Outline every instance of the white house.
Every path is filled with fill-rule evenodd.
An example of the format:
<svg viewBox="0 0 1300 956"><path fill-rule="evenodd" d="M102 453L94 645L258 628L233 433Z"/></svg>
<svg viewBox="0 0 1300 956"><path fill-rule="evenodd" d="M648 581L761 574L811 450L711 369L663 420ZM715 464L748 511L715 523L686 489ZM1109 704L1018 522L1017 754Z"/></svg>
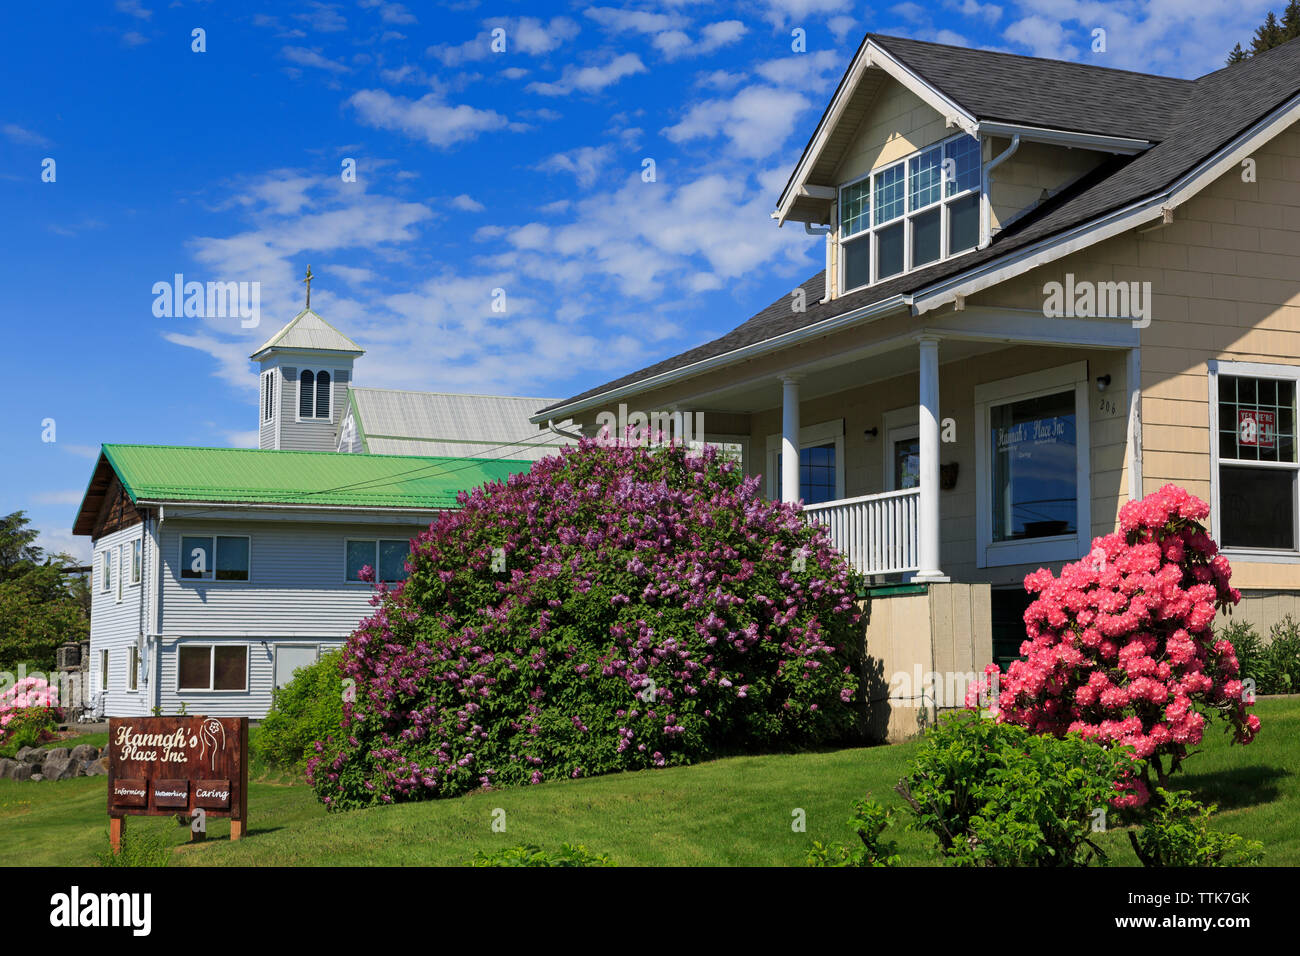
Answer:
<svg viewBox="0 0 1300 956"><path fill-rule="evenodd" d="M270 705L272 690L324 651L341 645L371 609L372 587L361 580L361 569L369 565L386 582L403 578L410 542L442 510L455 507L457 493L520 472L571 439L528 423L528 415L548 399L407 392L354 388L351 367L363 350L309 309L298 315L251 356L260 365L259 450L104 444L75 523L74 533L91 537L93 545L90 688L92 710L108 716L189 713L262 718Z"/></svg>

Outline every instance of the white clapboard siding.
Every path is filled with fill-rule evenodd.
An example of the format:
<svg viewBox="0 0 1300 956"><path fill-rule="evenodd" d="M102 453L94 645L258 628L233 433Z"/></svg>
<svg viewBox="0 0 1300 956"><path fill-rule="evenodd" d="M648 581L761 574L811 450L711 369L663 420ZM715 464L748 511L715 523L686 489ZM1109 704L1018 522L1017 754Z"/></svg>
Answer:
<svg viewBox="0 0 1300 956"><path fill-rule="evenodd" d="M350 369L326 367L331 374L332 407L330 421L298 421L299 378L302 368L285 365L283 369L282 387L280 391L279 411L281 416L280 431L280 448L286 450L304 450L335 451L337 428L347 407L348 397L348 386L351 376Z"/></svg>
<svg viewBox="0 0 1300 956"><path fill-rule="evenodd" d="M136 646L143 624L141 615L149 572L149 547L142 547L142 582L132 586L130 579L130 542L144 538L144 525L138 524L101 537L93 542L92 598L91 609L91 642L88 697L97 699L101 694L100 651L109 650L109 689L103 697L104 713L125 716L148 714L149 706L144 667L135 692L128 690L128 670L131 647ZM104 593L102 555L110 552L115 563L113 585L110 591ZM119 574L122 582L122 601L117 600Z"/></svg>

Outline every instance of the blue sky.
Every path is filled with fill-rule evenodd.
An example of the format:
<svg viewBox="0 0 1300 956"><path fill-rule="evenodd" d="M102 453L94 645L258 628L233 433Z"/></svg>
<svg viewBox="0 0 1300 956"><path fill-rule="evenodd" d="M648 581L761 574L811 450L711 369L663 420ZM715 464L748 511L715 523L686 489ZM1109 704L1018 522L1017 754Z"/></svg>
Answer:
<svg viewBox="0 0 1300 956"><path fill-rule="evenodd" d="M355 366L358 385L545 396L570 395L715 337L790 289L821 265L822 242L768 219L777 195L863 33L869 31L1180 76L1217 70L1234 41L1246 42L1269 3L1212 0L859 3L825 0L629 4L474 2L286 2L273 5L119 0L105 3L25 4L8 9L0 45L0 194L3 198L0 321L7 349L0 514L26 508L51 549L87 556L90 543L70 535L72 520L101 442L255 445L257 379L246 355L302 307L301 273L312 264L314 308L369 351ZM243 329L238 319L155 318L153 285L178 273L188 280L261 282L261 325ZM1091 52L1091 31L1107 29L1106 53ZM490 309L495 288L506 290L506 313ZM356 160L357 182L343 182L343 160ZM806 32L806 52L792 52L793 29ZM505 29L506 52L490 49L496 27ZM205 30L205 53L192 51L194 28ZM41 182L44 159L54 159L55 181ZM42 441L45 419L55 420L55 442ZM655 182L643 181L644 160L654 160Z"/></svg>

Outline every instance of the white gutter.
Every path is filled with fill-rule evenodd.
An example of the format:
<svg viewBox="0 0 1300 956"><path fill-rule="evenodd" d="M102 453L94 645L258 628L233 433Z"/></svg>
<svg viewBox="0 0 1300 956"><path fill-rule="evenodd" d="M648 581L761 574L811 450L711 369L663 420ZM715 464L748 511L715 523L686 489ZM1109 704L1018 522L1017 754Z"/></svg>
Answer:
<svg viewBox="0 0 1300 956"><path fill-rule="evenodd" d="M138 505L160 507L168 505L181 509L190 508L205 513L223 510L262 509L311 512L315 511L366 514L393 514L436 515L447 508L381 507L365 507L326 505L304 505L284 503L268 503L160 500L140 499ZM187 515L182 512L178 517L197 517L197 515Z"/></svg>
<svg viewBox="0 0 1300 956"><path fill-rule="evenodd" d="M1015 134L1008 148L982 168L981 234L978 250L982 250L988 247L992 240L991 211L991 191L993 170L1016 153L1020 146L1021 138L1019 134Z"/></svg>
<svg viewBox="0 0 1300 956"><path fill-rule="evenodd" d="M1129 155L1144 151L1152 145L1151 141L1132 137L1120 137L1009 123L981 121L979 127L980 134L1005 138L1018 136L1026 140L1073 148L1078 148Z"/></svg>
<svg viewBox="0 0 1300 956"><path fill-rule="evenodd" d="M156 582L151 595L151 633L147 637L149 649L150 670L155 678L149 691L149 696L153 702L152 707L161 707L161 676L160 643L161 619L161 596L164 583L164 563L161 557L161 528L165 518L165 509L160 506L157 511L157 520L153 522L152 533L154 552L153 556L156 567Z"/></svg>
<svg viewBox="0 0 1300 956"><path fill-rule="evenodd" d="M554 423L554 419L548 419L547 424L548 429L553 433L559 436L569 438L575 440L580 440L585 437L581 432L575 433L566 432Z"/></svg>

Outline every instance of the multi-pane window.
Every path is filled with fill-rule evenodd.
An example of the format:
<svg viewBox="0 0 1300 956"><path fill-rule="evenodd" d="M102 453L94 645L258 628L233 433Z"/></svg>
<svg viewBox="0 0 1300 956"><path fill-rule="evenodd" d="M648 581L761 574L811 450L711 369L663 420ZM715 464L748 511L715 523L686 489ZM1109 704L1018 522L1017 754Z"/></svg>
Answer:
<svg viewBox="0 0 1300 956"><path fill-rule="evenodd" d="M101 552L101 592L106 593L112 591L113 579L113 562L111 549Z"/></svg>
<svg viewBox="0 0 1300 956"><path fill-rule="evenodd" d="M833 441L825 444L801 448L800 453L799 483L800 487L799 496L806 506L836 499L836 446ZM781 467L782 456L778 453L776 457L776 474L782 474Z"/></svg>
<svg viewBox="0 0 1300 956"><path fill-rule="evenodd" d="M1218 379L1218 482L1220 545L1227 547L1296 550L1297 458L1296 380L1219 374Z"/></svg>
<svg viewBox="0 0 1300 956"><path fill-rule="evenodd" d="M141 582L142 570L142 541L138 539L131 543L131 584L136 585Z"/></svg>
<svg viewBox="0 0 1300 956"><path fill-rule="evenodd" d="M182 579L229 581L248 581L250 569L250 539L246 536L198 536L186 535L181 538L180 575Z"/></svg>
<svg viewBox="0 0 1300 956"><path fill-rule="evenodd" d="M994 405L989 408L991 479L992 540L996 542L1057 536L1077 533L1078 493L1078 442L1074 389L1063 392Z"/></svg>
<svg viewBox="0 0 1300 956"><path fill-rule="evenodd" d="M138 647L133 645L130 649L127 679L128 690L133 691L138 690L138 681L140 665L140 655Z"/></svg>
<svg viewBox="0 0 1300 956"><path fill-rule="evenodd" d="M101 691L107 691L109 687L109 651L106 649L100 649L99 683Z"/></svg>
<svg viewBox="0 0 1300 956"><path fill-rule="evenodd" d="M248 649L246 645L200 645L182 644L178 650L178 671L177 690L220 691L243 691L247 689L247 671Z"/></svg>
<svg viewBox="0 0 1300 956"><path fill-rule="evenodd" d="M840 235L843 289L848 290L875 283L974 248L978 244L981 160L980 141L963 133L876 171L840 189Z"/></svg>
<svg viewBox="0 0 1300 956"><path fill-rule="evenodd" d="M366 567L373 569L375 580L389 583L404 580L407 576L405 564L410 552L410 541L406 539L369 539L365 540L349 539L345 544L346 579L350 581L362 581L361 570Z"/></svg>
<svg viewBox="0 0 1300 956"><path fill-rule="evenodd" d="M329 371L304 369L299 375L298 415L299 419L315 419L332 420L331 393L331 376Z"/></svg>

